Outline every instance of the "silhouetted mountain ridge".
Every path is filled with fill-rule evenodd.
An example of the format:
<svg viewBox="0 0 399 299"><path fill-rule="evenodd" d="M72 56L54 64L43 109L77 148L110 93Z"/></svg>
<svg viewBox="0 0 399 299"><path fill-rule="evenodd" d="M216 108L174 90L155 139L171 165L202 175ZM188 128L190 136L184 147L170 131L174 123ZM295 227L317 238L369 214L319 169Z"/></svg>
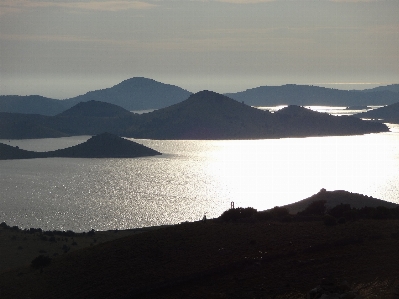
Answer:
<svg viewBox="0 0 399 299"><path fill-rule="evenodd" d="M135 77L123 81L113 87L87 92L86 94L63 100L52 99L34 95L30 96L22 96L6 95L0 96L0 112L40 114L50 116L56 115L72 107L80 102L85 102L93 100L105 102L117 105L130 111L139 110L157 109L166 107L182 101L188 98L191 93L188 91L176 86L155 81L156 80L139 77Z"/></svg>
<svg viewBox="0 0 399 299"><path fill-rule="evenodd" d="M182 101L188 98L191 93L179 87L172 85L161 83L154 80L141 77L136 77L122 81L113 87L89 92L83 95L64 100L67 105L71 106L81 102L86 102L92 100L100 101L115 104L130 111L137 110L157 109L166 107Z"/></svg>
<svg viewBox="0 0 399 299"><path fill-rule="evenodd" d="M315 86L288 84L281 86L262 86L235 93L230 93L224 94L227 96L238 101L242 101L251 106L269 106L288 105L311 106L344 106L367 105L382 105L391 104L399 101L399 93L385 90L379 91L362 92L358 91L348 91Z"/></svg>
<svg viewBox="0 0 399 299"><path fill-rule="evenodd" d="M365 92L382 91L389 91L399 93L399 84L390 84L392 85L380 86L370 89L362 90Z"/></svg>
<svg viewBox="0 0 399 299"><path fill-rule="evenodd" d="M337 117L296 106L290 106L275 113L260 110L238 102L223 95L208 91L201 91L191 96L185 101L167 108L158 110L141 116L137 126L130 127L126 132L127 136L138 138L165 139L253 139L336 135L349 135L376 132L389 131L385 125L365 121L361 122L356 117Z"/></svg>
<svg viewBox="0 0 399 299"><path fill-rule="evenodd" d="M388 123L398 123L399 125L399 102L394 104L393 104L383 107L354 115L355 117L380 120L383 122Z"/></svg>
<svg viewBox="0 0 399 299"><path fill-rule="evenodd" d="M150 113L140 114L134 114L108 103L94 101L79 104L65 113L52 117L17 114L14 119L11 114L2 114L7 117L2 118L0 113L0 138L19 138L33 128L40 128L40 132L23 138L45 138L46 132L50 132L52 138L58 131L60 137L67 135L96 135L106 131L121 136L137 138L158 139L190 139L194 140L209 139L254 139L317 136L338 135L351 135L389 131L384 124L361 120L354 117L338 117L309 110L302 107L290 106L274 113L257 109L238 102L223 95L209 91L202 91L192 95L185 101ZM4 129L17 128L10 133ZM94 112L89 112L91 106ZM107 109L110 114L104 114ZM105 117L96 116L100 114Z"/></svg>
<svg viewBox="0 0 399 299"><path fill-rule="evenodd" d="M51 115L55 115L63 111L69 107L65 101L52 99L37 95L22 96L12 95L2 95L0 98L0 112L2 112L32 114Z"/></svg>
<svg viewBox="0 0 399 299"><path fill-rule="evenodd" d="M201 91L190 96L187 100L169 107L139 116L141 120L139 127L132 127L126 133L130 136L137 138L170 139L239 139L256 138L269 129L266 124L270 121L266 118L272 114L267 111L262 111L240 103L225 96L211 91ZM271 136L272 132L267 135Z"/></svg>
<svg viewBox="0 0 399 299"><path fill-rule="evenodd" d="M133 113L125 109L116 105L99 101L91 100L86 102L80 102L74 106L57 115L63 117L108 117L129 116Z"/></svg>
<svg viewBox="0 0 399 299"><path fill-rule="evenodd" d="M0 112L41 114L50 116L58 114L70 108L80 102L95 100L115 104L130 111L139 110L148 110L164 108L183 101L192 94L188 91L176 86L162 83L151 79L140 77L134 77L108 88L88 92L83 95L63 100L57 100L34 95L28 96L0 96ZM235 93L224 94L240 102L244 101L247 105L259 106L294 105L305 106L316 105L339 106L351 106L386 105L399 102L399 83L362 91L348 91L315 86L288 84L281 86L262 86Z"/></svg>

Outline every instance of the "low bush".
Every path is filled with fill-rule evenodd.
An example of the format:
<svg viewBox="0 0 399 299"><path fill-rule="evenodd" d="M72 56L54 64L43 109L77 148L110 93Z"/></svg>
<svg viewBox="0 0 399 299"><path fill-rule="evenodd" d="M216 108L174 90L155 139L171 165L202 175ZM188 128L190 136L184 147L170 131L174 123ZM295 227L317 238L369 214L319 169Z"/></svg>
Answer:
<svg viewBox="0 0 399 299"><path fill-rule="evenodd" d="M325 207L326 201L327 200L317 200L312 202L311 202L304 211L297 213L300 215L324 215L326 211L326 205Z"/></svg>
<svg viewBox="0 0 399 299"><path fill-rule="evenodd" d="M287 208L275 206L274 208L270 210L270 212L273 218L281 218L285 217L289 215L289 212Z"/></svg>
<svg viewBox="0 0 399 299"><path fill-rule="evenodd" d="M245 208L240 208L233 208L228 210L224 212L223 213L220 217L221 220L226 222L229 221L235 221L241 219L248 218L256 214L257 212L257 210L251 207Z"/></svg>
<svg viewBox="0 0 399 299"><path fill-rule="evenodd" d="M33 259L31 263L31 267L36 268L34 269L42 268L49 265L51 262L51 258L47 256L43 255L40 255Z"/></svg>
<svg viewBox="0 0 399 299"><path fill-rule="evenodd" d="M336 225L337 222L335 217L332 216L328 214L326 214L325 216L324 214L323 221L326 226L331 226Z"/></svg>
<svg viewBox="0 0 399 299"><path fill-rule="evenodd" d="M344 217L344 213L351 211L351 207L350 204L342 204L341 202L341 204L334 207L330 209L329 208L328 214L336 218L339 218Z"/></svg>

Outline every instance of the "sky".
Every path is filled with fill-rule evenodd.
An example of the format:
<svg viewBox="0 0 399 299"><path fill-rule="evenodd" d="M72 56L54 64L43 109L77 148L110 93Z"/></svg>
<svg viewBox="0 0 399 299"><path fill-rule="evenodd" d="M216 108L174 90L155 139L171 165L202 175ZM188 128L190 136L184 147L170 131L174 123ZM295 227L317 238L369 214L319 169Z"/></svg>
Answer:
<svg viewBox="0 0 399 299"><path fill-rule="evenodd" d="M164 83L176 85L193 92L207 89L222 93L239 91L263 85L308 84L343 89L364 89L376 86L399 83L399 0L153 0L131 1L126 0L104 1L70 0L0 0L0 95L14 94L19 95L35 94L60 99L76 96L92 90L107 88L131 77L148 77Z"/></svg>

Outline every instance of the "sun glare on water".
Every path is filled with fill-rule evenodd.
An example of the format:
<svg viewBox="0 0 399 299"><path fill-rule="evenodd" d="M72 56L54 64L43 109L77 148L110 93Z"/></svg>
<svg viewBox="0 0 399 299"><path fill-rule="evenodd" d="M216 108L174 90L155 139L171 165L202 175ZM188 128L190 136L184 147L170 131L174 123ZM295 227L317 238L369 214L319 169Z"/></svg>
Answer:
<svg viewBox="0 0 399 299"><path fill-rule="evenodd" d="M236 207L256 207L260 210L292 203L293 198L302 199L311 196L323 188L330 190L342 189L371 195L377 186L395 172L395 165L391 165L393 151L380 144L376 143L372 134L367 136L351 137L330 137L296 138L275 140L227 141L221 142L218 148L214 152L207 165L209 172L219 183L221 188L225 188Z"/></svg>

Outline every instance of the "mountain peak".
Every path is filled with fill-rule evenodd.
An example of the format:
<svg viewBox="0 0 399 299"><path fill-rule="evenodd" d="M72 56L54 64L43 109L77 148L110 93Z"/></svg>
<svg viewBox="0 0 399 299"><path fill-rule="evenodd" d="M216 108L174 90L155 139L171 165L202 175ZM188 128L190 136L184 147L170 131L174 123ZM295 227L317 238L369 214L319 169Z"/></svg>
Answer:
<svg viewBox="0 0 399 299"><path fill-rule="evenodd" d="M159 82L152 79L141 77L135 77L125 80L120 83L109 88L99 90L91 91L83 95L73 98L65 100L66 102L75 104L79 102L86 102L90 100L95 100L114 104L124 108L130 111L138 110L157 109L166 107L180 102L188 98L191 94L190 92L179 87Z"/></svg>
<svg viewBox="0 0 399 299"><path fill-rule="evenodd" d="M140 86L152 84L164 84L159 82L158 82L153 79L142 77L133 77L128 79L127 79L115 85L114 86L114 87L119 86Z"/></svg>

